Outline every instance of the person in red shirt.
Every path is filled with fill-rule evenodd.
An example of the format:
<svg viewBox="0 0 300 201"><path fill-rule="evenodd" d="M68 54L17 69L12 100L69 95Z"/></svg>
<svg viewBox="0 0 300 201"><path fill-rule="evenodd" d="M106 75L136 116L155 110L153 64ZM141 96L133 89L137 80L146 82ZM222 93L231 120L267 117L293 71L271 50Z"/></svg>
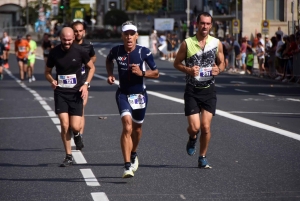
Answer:
<svg viewBox="0 0 300 201"><path fill-rule="evenodd" d="M28 55L30 48L30 46L27 40L23 39L22 40L22 36L17 36L17 40L15 42L15 52L17 59L19 67L20 77L22 83L24 79L24 72L26 72L27 68L28 59Z"/></svg>

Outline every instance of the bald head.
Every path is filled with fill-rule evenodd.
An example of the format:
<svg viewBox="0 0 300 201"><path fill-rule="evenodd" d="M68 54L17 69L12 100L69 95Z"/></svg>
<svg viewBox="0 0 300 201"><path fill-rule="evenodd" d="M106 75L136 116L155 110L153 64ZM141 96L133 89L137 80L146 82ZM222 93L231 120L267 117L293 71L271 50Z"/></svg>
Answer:
<svg viewBox="0 0 300 201"><path fill-rule="evenodd" d="M69 35L74 35L73 29L69 27L65 27L61 30L60 37L63 37Z"/></svg>
<svg viewBox="0 0 300 201"><path fill-rule="evenodd" d="M74 34L73 29L69 27L64 27L61 31L60 36L62 47L64 50L68 50L71 46L73 42L75 37Z"/></svg>

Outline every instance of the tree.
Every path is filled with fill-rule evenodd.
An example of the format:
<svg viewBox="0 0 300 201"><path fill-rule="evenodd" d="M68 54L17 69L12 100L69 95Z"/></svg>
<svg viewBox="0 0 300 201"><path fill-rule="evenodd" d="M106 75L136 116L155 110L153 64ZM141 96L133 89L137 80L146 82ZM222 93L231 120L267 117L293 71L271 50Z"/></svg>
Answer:
<svg viewBox="0 0 300 201"><path fill-rule="evenodd" d="M145 14L146 13L157 13L162 7L162 0L126 0L125 3L125 7L127 11L143 10Z"/></svg>
<svg viewBox="0 0 300 201"><path fill-rule="evenodd" d="M116 9L109 11L105 14L104 19L104 24L106 25L117 26L121 26L125 21L129 20L128 16L124 11Z"/></svg>
<svg viewBox="0 0 300 201"><path fill-rule="evenodd" d="M28 2L28 9L29 13L28 14L29 24L33 25L38 19L39 17L39 13L40 1L38 0L34 1L32 1ZM25 7L23 8L21 8L21 14L22 12L21 18L24 23L26 23L27 19L27 8ZM44 11L48 10L52 10L51 9L50 5L49 5L47 0L42 0L42 2L41 2L44 9Z"/></svg>

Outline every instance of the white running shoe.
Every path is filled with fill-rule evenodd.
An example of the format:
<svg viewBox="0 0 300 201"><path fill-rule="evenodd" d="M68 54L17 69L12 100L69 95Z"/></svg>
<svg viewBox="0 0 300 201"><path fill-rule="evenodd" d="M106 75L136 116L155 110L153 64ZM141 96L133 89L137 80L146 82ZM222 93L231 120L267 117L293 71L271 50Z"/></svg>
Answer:
<svg viewBox="0 0 300 201"><path fill-rule="evenodd" d="M133 173L132 167L129 167L127 170L124 166L124 172L122 178L130 178L134 176L134 171Z"/></svg>
<svg viewBox="0 0 300 201"><path fill-rule="evenodd" d="M137 155L134 159L131 159L131 163L132 171L135 172L137 171L139 164Z"/></svg>
<svg viewBox="0 0 300 201"><path fill-rule="evenodd" d="M279 76L275 78L275 80L279 80L283 77Z"/></svg>
<svg viewBox="0 0 300 201"><path fill-rule="evenodd" d="M245 74L245 71L240 71L239 74Z"/></svg>
<svg viewBox="0 0 300 201"><path fill-rule="evenodd" d="M31 77L30 79L29 77L29 83L33 82L32 81Z"/></svg>
<svg viewBox="0 0 300 201"><path fill-rule="evenodd" d="M33 74L32 76L32 81L36 81L35 77L34 76Z"/></svg>
<svg viewBox="0 0 300 201"><path fill-rule="evenodd" d="M282 80L283 83L288 82L288 79L286 78Z"/></svg>

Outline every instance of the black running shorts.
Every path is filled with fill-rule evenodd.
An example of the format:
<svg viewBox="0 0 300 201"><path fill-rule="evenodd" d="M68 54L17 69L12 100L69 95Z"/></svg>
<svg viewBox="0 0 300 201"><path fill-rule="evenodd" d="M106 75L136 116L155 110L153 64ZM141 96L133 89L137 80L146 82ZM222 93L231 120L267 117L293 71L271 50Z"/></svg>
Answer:
<svg viewBox="0 0 300 201"><path fill-rule="evenodd" d="M75 92L63 92L65 93L59 92L54 92L55 109L55 113L58 114L63 113L67 113L71 116L82 116L83 114L83 100L81 97L81 92L73 93Z"/></svg>
<svg viewBox="0 0 300 201"><path fill-rule="evenodd" d="M215 115L217 98L216 99L215 85L213 84L211 85L207 88L198 88L193 86L189 84L187 84L185 90L184 96L185 106L184 111L185 109L185 116L188 116L202 112L201 111L201 109L203 109Z"/></svg>

